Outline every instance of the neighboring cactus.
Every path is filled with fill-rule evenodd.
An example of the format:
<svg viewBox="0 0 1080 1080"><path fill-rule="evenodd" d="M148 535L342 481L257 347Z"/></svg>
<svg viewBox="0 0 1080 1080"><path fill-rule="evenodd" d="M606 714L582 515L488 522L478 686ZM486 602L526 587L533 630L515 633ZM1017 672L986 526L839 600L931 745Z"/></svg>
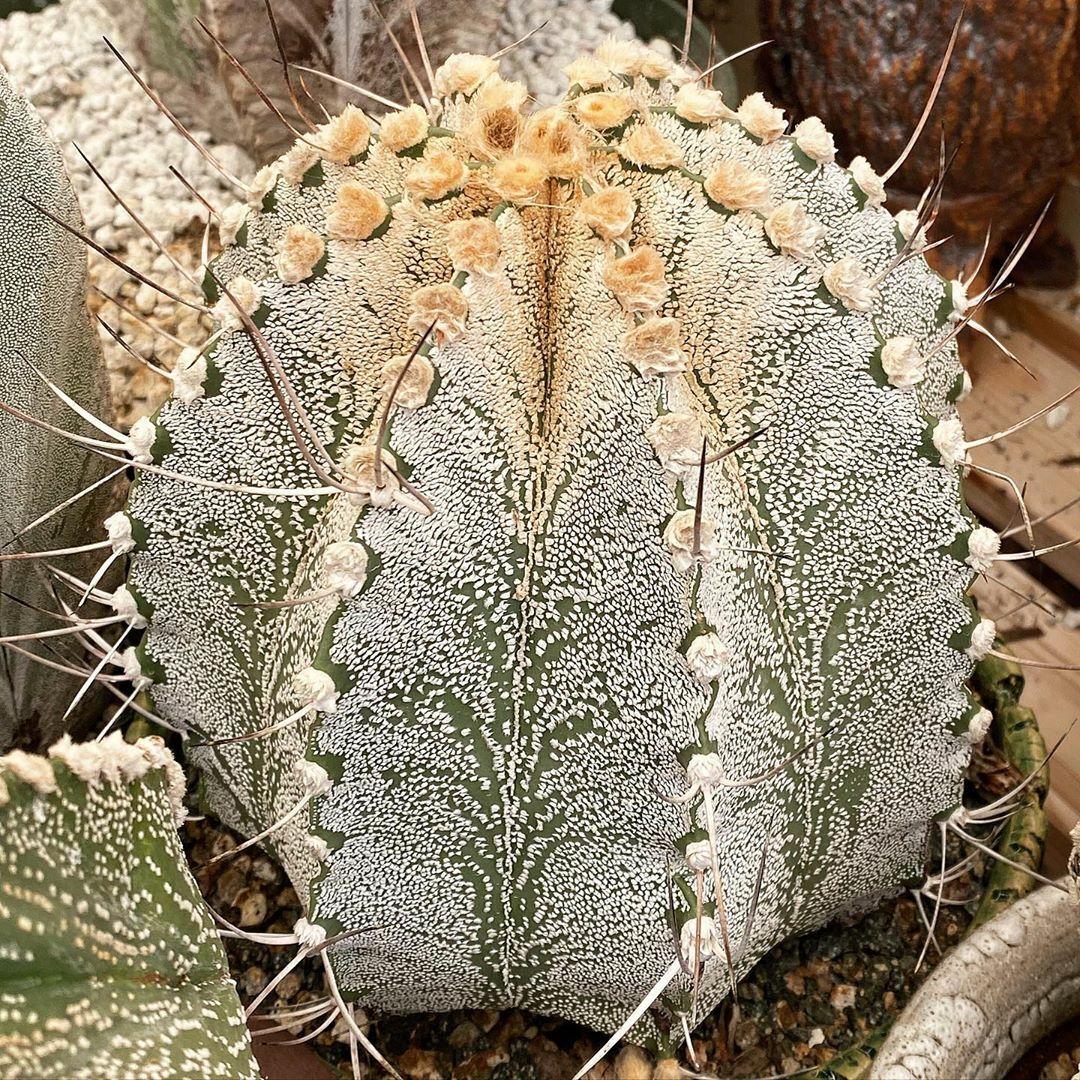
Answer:
<svg viewBox="0 0 1080 1080"><path fill-rule="evenodd" d="M242 1011L213 922L186 867L176 828L183 815L184 776L159 738L148 738L131 745L115 734L100 742L74 744L66 736L43 757L16 751L0 760L0 1074L6 1077L84 1077L151 1080L193 1077L258 1078Z"/></svg>
<svg viewBox="0 0 1080 1080"><path fill-rule="evenodd" d="M148 629L136 657L162 717L185 731L214 812L279 855L307 909L298 934L305 949L346 932L326 953L338 985L365 1005L404 1011L519 1004L610 1030L655 1001L634 1037L661 1037L699 1019L770 945L922 875L929 824L958 808L969 741L986 723L964 682L995 636L965 598L975 572L992 565L997 535L976 527L959 494L966 447L953 404L965 384L952 344L969 300L925 266L921 221L884 212L881 181L863 160L838 169L828 132L810 119L786 136L783 115L755 94L733 113L717 94L637 45L613 44L571 67L565 104L524 117L525 88L499 80L486 57L453 56L437 74L438 100L386 118L378 135L352 106L253 180L250 211L225 211L225 252L206 277L222 325L142 438L137 457L146 467L128 507L136 550L121 612Z"/></svg>
<svg viewBox="0 0 1080 1080"><path fill-rule="evenodd" d="M0 261L0 401L53 424L70 426L74 415L35 374L34 367L99 416L109 415L99 348L85 306L86 256L84 247L68 233L43 226L42 214L22 200L28 197L72 225L79 223L77 204L63 168L61 153L28 103L15 92L0 69ZM100 523L117 498L108 483L24 535L23 528L107 474L106 463L6 412L0 421L0 635L19 635L56 627L56 622L27 605L55 609L46 574L37 561L8 558L28 550L54 550L105 538ZM65 718L65 710L79 686L79 678L42 665L17 649L35 649L31 641L5 651L0 672L0 752L13 745L40 750L91 713L101 713L98 694L85 695L83 709ZM64 562L75 574L97 562L95 553ZM82 649L63 649L64 656L45 653L45 659L82 662Z"/></svg>
<svg viewBox="0 0 1080 1080"><path fill-rule="evenodd" d="M523 80L541 100L558 98L564 85L560 69L580 52L598 46L609 34L632 38L633 27L612 13L610 0L495 0L480 7L465 0L386 0L378 6L353 0L328 0L318 3L275 0L272 7L287 57L296 64L316 69L395 102L417 92L390 36L394 34L415 73L424 72L424 61L411 25L413 10L423 22L425 46L433 64L458 51L509 49L503 70L507 77ZM143 0L140 14L125 0L106 0L106 5L131 31L133 18L142 18L141 46L149 61L163 74L170 104L180 102L186 114L220 138L241 144L261 162L272 160L290 145L291 133L271 118L260 95L194 22L197 15L244 62L245 69L296 127L303 129L306 123L290 98L264 0ZM358 95L337 83L296 70L291 78L301 109L309 116L320 117L318 102L334 113ZM204 73L197 81L191 78L195 68Z"/></svg>

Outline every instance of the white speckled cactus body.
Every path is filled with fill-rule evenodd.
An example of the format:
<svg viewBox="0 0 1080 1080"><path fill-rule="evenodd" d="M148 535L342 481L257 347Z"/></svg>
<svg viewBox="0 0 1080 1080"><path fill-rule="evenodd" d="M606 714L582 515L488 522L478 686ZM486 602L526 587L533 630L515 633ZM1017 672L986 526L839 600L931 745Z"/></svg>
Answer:
<svg viewBox="0 0 1080 1080"><path fill-rule="evenodd" d="M665 987L635 1036L659 1036L690 1011L698 962L701 1016L729 991L727 952L739 973L775 943L921 874L929 822L959 804L974 705L964 682L993 635L964 598L982 551L959 493L964 449L952 402L964 383L950 342L955 297L921 257L903 259L914 223L884 210L881 182L864 162L838 168L827 131L811 120L786 135L783 115L754 94L737 110L654 54L620 43L573 65L565 103L528 116L523 86L502 82L486 58L453 56L438 73L435 103L387 117L378 132L352 107L255 178L249 210L225 214L226 249L207 279L222 323L183 394L155 416L154 473L143 473L128 506L136 545L129 584L148 627L138 655L161 715L187 732L211 808L250 837L264 833L305 901L309 939L349 932L328 951L341 990L366 1005L400 1011L521 1005L613 1031L655 986Z"/></svg>
<svg viewBox="0 0 1080 1080"><path fill-rule="evenodd" d="M75 196L63 170L61 154L33 107L14 90L0 67L0 311L0 401L49 423L68 423L71 411L48 389L45 379L55 379L96 414L109 417L108 398L98 349L85 306L86 264L83 245L60 229L41 230L42 215L23 201L28 196L66 222L80 221ZM0 422L0 636L28 635L56 625L41 609L53 607L47 576L33 560L11 557L79 544L118 501L107 480L106 464L47 432L28 426L22 417L4 412ZM26 655L26 641L15 641L5 650L0 668L0 752L14 746L38 750L101 711L98 694L84 695L82 708L64 712L80 682L43 666ZM66 565L69 572L93 574L98 555L85 554ZM51 514L53 507L88 487L85 496L63 514Z"/></svg>
<svg viewBox="0 0 1080 1080"><path fill-rule="evenodd" d="M117 732L101 741L78 744L65 735L43 757L16 750L0 759L0 1075L6 1077L174 1080L181 1077L247 1079L259 1077L239 1001L214 924L187 869L176 829L184 817L184 776L159 737L128 743Z"/></svg>

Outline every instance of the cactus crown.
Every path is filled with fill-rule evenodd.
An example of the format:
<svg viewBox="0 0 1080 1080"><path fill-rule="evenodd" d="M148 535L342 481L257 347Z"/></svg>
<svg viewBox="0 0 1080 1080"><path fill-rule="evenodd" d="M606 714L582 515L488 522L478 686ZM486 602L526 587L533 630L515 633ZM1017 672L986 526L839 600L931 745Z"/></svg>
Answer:
<svg viewBox="0 0 1080 1080"><path fill-rule="evenodd" d="M957 296L920 258L921 221L887 214L881 181L864 161L842 170L821 122L805 121L787 135L783 114L755 93L733 111L717 93L640 45L613 42L568 68L570 88L562 104L529 114L524 86L501 80L491 59L457 54L437 71L435 99L373 122L351 105L253 179L247 207L222 215L224 250L205 280L221 324L139 441L146 469L128 504L133 564L124 603L148 628L128 667L152 683L159 713L188 734L210 806L229 823L273 847L305 901L310 940L348 933L327 951L339 986L366 1004L403 1011L520 1004L612 1030L650 993L656 1006L634 1030L641 1039L702 1016L770 945L921 873L928 822L958 805L974 706L964 682L993 637L964 599L981 547L959 493L964 444L952 402L963 385L952 342Z"/></svg>

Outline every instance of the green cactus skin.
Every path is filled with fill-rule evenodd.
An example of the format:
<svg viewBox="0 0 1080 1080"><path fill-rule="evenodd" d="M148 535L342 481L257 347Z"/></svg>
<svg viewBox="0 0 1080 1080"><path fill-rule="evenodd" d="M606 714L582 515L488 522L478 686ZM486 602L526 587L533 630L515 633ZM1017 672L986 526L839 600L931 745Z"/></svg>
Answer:
<svg viewBox="0 0 1080 1080"><path fill-rule="evenodd" d="M0 400L44 420L70 428L73 415L35 375L27 360L97 415L108 418L109 410L99 346L85 307L86 254L79 240L45 222L41 214L21 200L26 196L74 226L80 221L75 197L64 171L61 153L28 101L18 95L0 70L0 205L5 209L0 218ZM99 523L118 504L115 490L106 485L26 535L18 545L8 545L16 532L107 473L107 464L76 447L5 413L0 423L0 553L54 550L104 537ZM52 670L13 650L5 649L0 674L0 752L14 745L37 750L100 714L101 694L86 694L81 709L63 718L80 679ZM56 606L45 586L48 577L30 561L0 561L0 635L26 634L57 625L18 601L51 609ZM98 557L92 554L65 561L67 571L90 575Z"/></svg>
<svg viewBox="0 0 1080 1080"><path fill-rule="evenodd" d="M160 739L150 737L129 745L116 733L97 743L74 744L66 736L43 757L16 751L0 759L0 1075L7 1077L169 1080L186 1076L258 1080L242 1010L216 930L186 866L176 827L183 816L184 777Z"/></svg>
<svg viewBox="0 0 1080 1080"><path fill-rule="evenodd" d="M622 44L574 67L567 102L531 121L517 118L522 96L478 57L452 57L440 71L431 115L397 117L374 135L352 109L254 179L249 213L225 215L226 250L206 279L224 328L209 346L201 398L167 403L156 417L155 463L166 470L245 488L231 493L144 473L128 506L137 543L129 584L149 625L138 655L161 715L188 733L210 807L246 835L264 834L306 903L305 944L349 931L328 953L342 992L366 1005L401 1011L519 1005L613 1031L660 982L671 980L632 1037L659 1038L691 1010L694 979L673 970L676 937L685 963L703 962L695 1022L730 986L715 899L721 890L737 975L773 944L921 876L929 823L958 806L976 704L964 682L994 636L965 598L986 547L960 497L963 439L952 403L964 383L949 333L966 300L916 257L898 261L914 222L885 212L880 181L864 162L835 166L828 133L810 121L785 136L783 116L755 94L734 113L714 94L675 86L659 57ZM328 486L299 451L262 366L271 353L284 368L320 439L351 479ZM406 356L436 324L394 395L381 478L373 459L387 397ZM743 448L704 467L702 518L695 528L703 434L712 455L761 432Z"/></svg>

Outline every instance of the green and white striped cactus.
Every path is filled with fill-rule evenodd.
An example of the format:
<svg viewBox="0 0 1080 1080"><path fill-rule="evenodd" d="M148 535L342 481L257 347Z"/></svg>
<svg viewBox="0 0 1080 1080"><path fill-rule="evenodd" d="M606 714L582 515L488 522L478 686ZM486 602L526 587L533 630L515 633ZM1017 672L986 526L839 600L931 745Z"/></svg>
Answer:
<svg viewBox="0 0 1080 1080"><path fill-rule="evenodd" d="M42 757L16 750L0 759L0 1075L7 1077L173 1080L186 1077L256 1080L258 1076L240 1004L214 924L186 867L176 828L184 816L184 775L158 737L128 744L116 733L98 742L75 744L66 735Z"/></svg>
<svg viewBox="0 0 1080 1080"><path fill-rule="evenodd" d="M224 252L206 278L221 324L135 448L143 470L127 508L135 552L120 612L147 629L128 666L149 681L158 712L187 735L210 808L280 857L306 907L296 935L305 949L346 934L325 952L342 994L390 1011L521 1005L612 1031L640 1011L633 1037L658 1040L703 1016L770 945L921 876L930 822L959 806L970 728L986 723L964 682L995 636L965 598L974 574L995 558L997 535L976 527L959 491L966 447L953 404L965 384L952 341L968 300L925 265L922 220L885 211L883 182L863 160L838 168L830 134L813 118L794 128L758 93L733 112L716 92L642 47L618 42L571 66L566 100L529 116L526 87L502 81L489 58L456 54L436 74L437 97L373 124L351 105L254 178L247 206L223 213Z"/></svg>
<svg viewBox="0 0 1080 1080"><path fill-rule="evenodd" d="M58 229L42 228L42 216L23 200L28 197L72 225L80 221L75 195L64 172L62 154L31 105L15 91L0 68L0 313L0 401L44 421L67 424L72 414L37 374L56 381L97 415L108 419L108 397L98 344L85 307L86 254L78 240ZM101 460L12 414L0 415L0 635L17 637L56 628L56 622L36 609L54 607L47 575L27 554L85 543L87 529L100 529L100 520L118 505L112 484L91 485L109 474ZM66 731L100 714L99 694L83 695L82 708L64 713L81 681L60 673L68 665L44 667L25 654L31 643L21 639L5 650L0 671L0 752L12 746L41 750ZM65 564L70 572L91 575L98 555L78 553ZM91 489L78 502L64 508L63 503L90 485ZM84 653L77 648L64 658L81 662ZM32 531L25 528L44 517ZM49 514L59 504L63 512Z"/></svg>

